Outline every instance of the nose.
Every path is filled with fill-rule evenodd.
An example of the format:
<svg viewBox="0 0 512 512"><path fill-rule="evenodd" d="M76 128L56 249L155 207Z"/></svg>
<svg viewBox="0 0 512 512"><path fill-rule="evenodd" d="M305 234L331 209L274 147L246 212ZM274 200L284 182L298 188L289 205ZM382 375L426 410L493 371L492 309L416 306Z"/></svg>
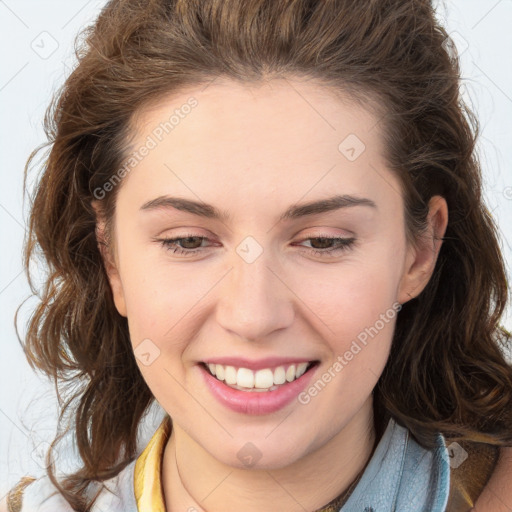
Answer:
<svg viewBox="0 0 512 512"><path fill-rule="evenodd" d="M242 338L251 341L258 341L270 336L273 332L290 326L294 319L294 295L292 290L287 286L285 273L281 267L264 252L255 261L249 262L245 260L237 254L234 255L232 269L226 276L222 282L216 312L216 318L219 325Z"/></svg>

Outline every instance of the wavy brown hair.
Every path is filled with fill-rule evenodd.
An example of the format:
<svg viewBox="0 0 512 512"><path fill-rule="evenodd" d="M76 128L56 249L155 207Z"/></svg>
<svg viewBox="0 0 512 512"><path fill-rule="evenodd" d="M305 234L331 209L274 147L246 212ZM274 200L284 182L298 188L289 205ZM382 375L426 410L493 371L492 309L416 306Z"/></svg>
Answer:
<svg viewBox="0 0 512 512"><path fill-rule="evenodd" d="M34 189L25 257L26 268L36 255L42 255L49 272L39 293L40 302L30 320L24 348L31 366L48 374L63 391L61 425L65 410L71 411L81 468L58 482L52 463L47 474L76 511L88 511L93 504L83 493L90 483L113 477L137 456L137 428L154 399L135 362L126 321L116 310L95 234L96 218L92 203L95 193L122 167L129 150L130 124L136 112L162 97L222 77L244 83L291 77L306 80L346 95L378 113L389 167L399 176L403 189L407 235L413 242L424 230L430 197L439 194L446 198L449 209L449 222L433 276L420 296L404 304L398 316L390 357L375 390L375 406L379 419L390 416L409 429L419 442L429 448L437 431L455 439L512 445L512 368L503 355L511 336L498 324L507 300L506 276L495 225L482 200L480 167L474 150L479 126L474 115L461 101L459 93L460 68L455 48L435 16L430 0L111 0L77 44L78 63L46 112L45 127L49 142L42 173ZM107 221L113 217L117 186L99 202ZM37 149L28 160L26 173L35 156Z"/></svg>

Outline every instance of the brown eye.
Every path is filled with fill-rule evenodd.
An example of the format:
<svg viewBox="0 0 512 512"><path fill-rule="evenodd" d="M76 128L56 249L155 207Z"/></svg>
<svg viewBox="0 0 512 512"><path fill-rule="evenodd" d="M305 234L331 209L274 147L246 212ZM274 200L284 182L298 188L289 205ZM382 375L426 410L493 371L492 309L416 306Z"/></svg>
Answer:
<svg viewBox="0 0 512 512"><path fill-rule="evenodd" d="M311 244L312 248L319 249L326 249L330 248L336 239L330 238L311 238L310 240L316 241L317 242Z"/></svg>
<svg viewBox="0 0 512 512"><path fill-rule="evenodd" d="M322 237L311 237L303 240L302 242L312 241L310 247L305 247L311 251L308 251L318 256L333 256L338 254L351 248L355 240L354 236L350 238L321 236Z"/></svg>
<svg viewBox="0 0 512 512"><path fill-rule="evenodd" d="M184 255L186 256L195 254L201 251L202 247L203 241L209 240L207 237L191 235L186 236L171 238L157 239L162 245L165 248L176 254Z"/></svg>
<svg viewBox="0 0 512 512"><path fill-rule="evenodd" d="M197 236L193 237L188 237L184 238L176 239L180 243L182 248L187 249L195 249L201 246L203 238L204 237L200 237ZM199 241L199 246L195 247L197 244L198 239Z"/></svg>

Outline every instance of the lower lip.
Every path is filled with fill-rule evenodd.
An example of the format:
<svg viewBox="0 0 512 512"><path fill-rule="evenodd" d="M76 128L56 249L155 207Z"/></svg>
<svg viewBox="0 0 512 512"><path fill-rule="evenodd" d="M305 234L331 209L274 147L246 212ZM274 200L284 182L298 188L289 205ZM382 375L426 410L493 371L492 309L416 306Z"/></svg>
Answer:
<svg viewBox="0 0 512 512"><path fill-rule="evenodd" d="M223 405L236 412L252 415L260 415L269 414L279 410L293 401L304 389L310 381L315 370L316 365L297 379L291 382L287 382L274 391L258 392L247 392L231 388L210 374L203 365L199 365L207 385L214 397Z"/></svg>

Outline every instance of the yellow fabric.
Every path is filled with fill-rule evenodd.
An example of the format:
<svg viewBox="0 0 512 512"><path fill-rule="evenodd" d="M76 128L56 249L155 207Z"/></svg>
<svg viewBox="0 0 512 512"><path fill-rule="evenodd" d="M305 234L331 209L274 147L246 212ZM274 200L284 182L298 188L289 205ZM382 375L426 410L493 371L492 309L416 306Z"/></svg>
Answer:
<svg viewBox="0 0 512 512"><path fill-rule="evenodd" d="M167 415L166 416L144 450L137 459L134 470L134 490L138 512L166 512L160 478L163 453L172 428L171 418Z"/></svg>

